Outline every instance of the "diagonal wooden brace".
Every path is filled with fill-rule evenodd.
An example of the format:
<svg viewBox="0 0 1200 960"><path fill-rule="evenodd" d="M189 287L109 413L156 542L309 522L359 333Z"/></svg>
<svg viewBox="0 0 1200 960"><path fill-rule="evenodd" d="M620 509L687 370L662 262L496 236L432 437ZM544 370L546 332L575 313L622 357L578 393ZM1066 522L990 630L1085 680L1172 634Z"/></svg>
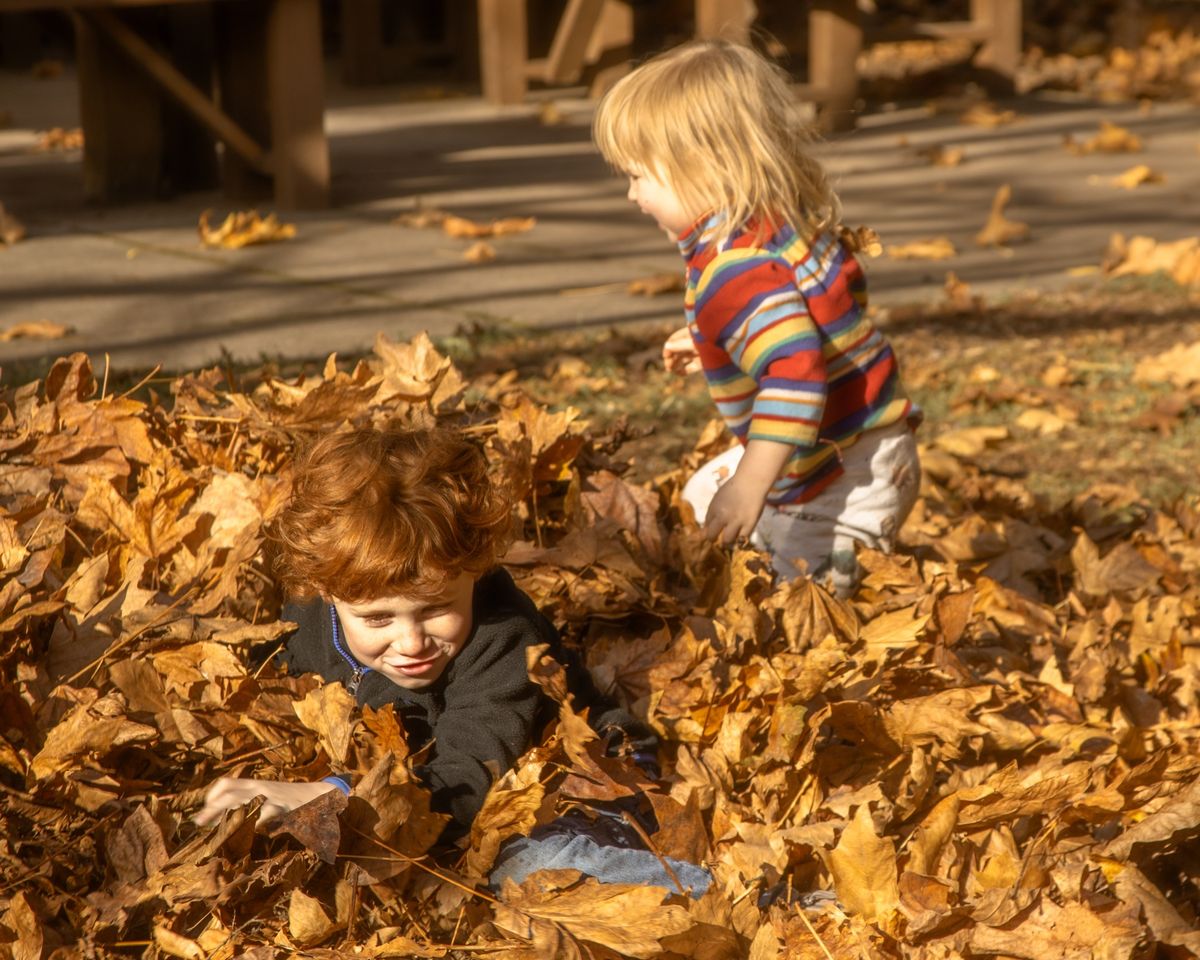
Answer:
<svg viewBox="0 0 1200 960"><path fill-rule="evenodd" d="M169 95L255 170L269 176L275 175L275 166L271 154L222 111L163 55L109 10L100 8L81 8L76 12L107 37L138 67L147 73Z"/></svg>

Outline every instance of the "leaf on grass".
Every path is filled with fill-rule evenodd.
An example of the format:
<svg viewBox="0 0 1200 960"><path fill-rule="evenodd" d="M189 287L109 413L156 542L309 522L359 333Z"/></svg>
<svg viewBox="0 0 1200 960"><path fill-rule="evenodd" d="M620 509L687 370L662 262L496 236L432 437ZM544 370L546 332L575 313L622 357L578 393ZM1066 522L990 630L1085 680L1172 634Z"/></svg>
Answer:
<svg viewBox="0 0 1200 960"><path fill-rule="evenodd" d="M211 248L238 249L248 246L294 239L297 231L294 224L281 223L273 212L262 218L256 210L229 213L217 228L210 227L209 218L213 211L205 210L199 217L198 232L203 245Z"/></svg>
<svg viewBox="0 0 1200 960"><path fill-rule="evenodd" d="M64 338L73 332L74 328L45 320L39 320L16 323L0 330L0 342L5 342L20 339L51 340Z"/></svg>
<svg viewBox="0 0 1200 960"><path fill-rule="evenodd" d="M1008 220L1003 211L1011 199L1012 190L1010 184L1003 184L994 196L988 221L974 239L978 246L1004 246L1027 239L1029 234L1029 226L1024 223Z"/></svg>
<svg viewBox="0 0 1200 960"><path fill-rule="evenodd" d="M1145 560L1135 547L1125 542L1118 543L1101 558L1099 549L1081 530L1071 551L1071 559L1076 572L1076 588L1094 597L1103 597L1115 592L1140 590L1149 586L1161 576L1161 571Z"/></svg>
<svg viewBox="0 0 1200 960"><path fill-rule="evenodd" d="M1143 358L1138 361L1133 374L1135 383L1148 384L1170 384L1179 388L1187 388L1200 382L1200 340L1192 343L1178 343L1158 354Z"/></svg>

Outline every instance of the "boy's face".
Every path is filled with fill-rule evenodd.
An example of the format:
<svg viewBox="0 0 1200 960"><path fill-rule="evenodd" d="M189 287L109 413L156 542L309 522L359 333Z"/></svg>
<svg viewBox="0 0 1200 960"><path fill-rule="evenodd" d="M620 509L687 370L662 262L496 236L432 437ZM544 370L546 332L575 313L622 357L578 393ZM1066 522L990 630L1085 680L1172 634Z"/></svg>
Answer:
<svg viewBox="0 0 1200 960"><path fill-rule="evenodd" d="M643 213L654 218L660 227L668 233L672 240L676 240L692 226L703 211L695 210L681 199L673 188L656 173L648 169L636 168L626 172L629 178L628 200L636 203Z"/></svg>
<svg viewBox="0 0 1200 960"><path fill-rule="evenodd" d="M333 600L351 654L363 665L382 674L400 687L415 690L427 687L439 679L451 661L462 649L472 630L472 600L476 577L464 573L432 596L397 595L356 603Z"/></svg>

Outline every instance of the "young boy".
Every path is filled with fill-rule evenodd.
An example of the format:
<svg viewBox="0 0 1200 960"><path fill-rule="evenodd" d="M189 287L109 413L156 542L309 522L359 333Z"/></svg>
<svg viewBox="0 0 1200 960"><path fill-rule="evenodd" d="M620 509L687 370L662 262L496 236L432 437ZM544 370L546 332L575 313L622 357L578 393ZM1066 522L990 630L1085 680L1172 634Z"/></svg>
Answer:
<svg viewBox="0 0 1200 960"><path fill-rule="evenodd" d="M414 747L433 742L431 759L416 772L432 791L433 808L451 814L460 832L472 823L497 772L508 770L554 713L554 705L527 676L526 649L549 642L552 655L568 666L568 680L578 708L589 707L591 723L602 735L621 734L635 750L653 755L657 742L652 730L599 696L586 671L563 651L556 631L497 563L510 527L510 505L489 478L485 457L475 445L450 431L361 429L324 436L297 462L291 499L275 525L280 546L277 568L286 594L300 599L285 606L281 616L298 624L281 658L290 673L316 672L328 681L342 682L362 706L394 704ZM203 825L258 796L265 797L261 818L279 816L333 789L351 790L346 778L333 776L312 784L221 777L209 789L196 821Z"/></svg>

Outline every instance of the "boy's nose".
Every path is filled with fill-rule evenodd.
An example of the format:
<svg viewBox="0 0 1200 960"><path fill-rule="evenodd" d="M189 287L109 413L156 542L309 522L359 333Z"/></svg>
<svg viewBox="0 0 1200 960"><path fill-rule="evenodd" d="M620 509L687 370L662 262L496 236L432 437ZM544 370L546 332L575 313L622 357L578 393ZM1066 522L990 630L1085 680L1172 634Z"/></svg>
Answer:
<svg viewBox="0 0 1200 960"><path fill-rule="evenodd" d="M636 183L631 180L629 186L627 193L627 199L632 202L636 202L637 198L636 193Z"/></svg>
<svg viewBox="0 0 1200 960"><path fill-rule="evenodd" d="M423 653L426 647L426 637L421 625L416 623L399 625L398 631L390 646L401 655L412 657Z"/></svg>

